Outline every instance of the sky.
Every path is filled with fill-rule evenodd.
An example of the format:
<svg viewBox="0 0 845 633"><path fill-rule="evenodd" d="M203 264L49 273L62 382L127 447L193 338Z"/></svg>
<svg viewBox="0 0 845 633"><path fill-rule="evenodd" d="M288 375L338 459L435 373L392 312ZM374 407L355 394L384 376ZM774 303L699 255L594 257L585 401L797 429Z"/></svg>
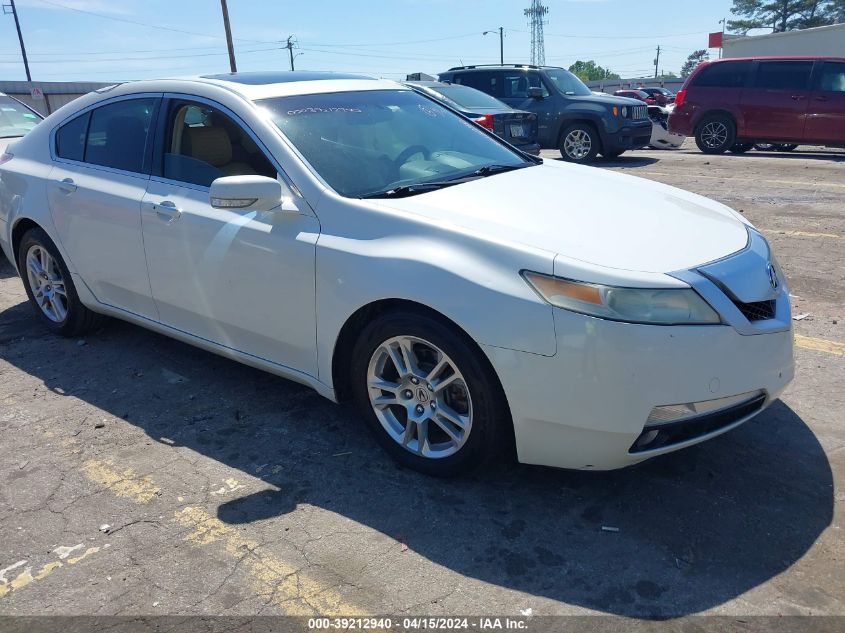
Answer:
<svg viewBox="0 0 845 633"><path fill-rule="evenodd" d="M399 80L412 71L434 74L460 64L499 63L498 27L505 28L504 49L506 63L530 62L530 30L523 12L530 0L227 0L239 71L289 69L288 53L282 43L292 34L297 44L296 70L352 71ZM34 81L108 81L229 72L220 0L15 0ZM576 60L593 60L624 77L652 76L657 45L661 47L660 70L677 73L690 52L707 46L707 32L722 30L719 20L730 15L731 0L546 0L549 11L545 32L546 64L568 67ZM21 80L25 76L12 15L0 15L0 80Z"/></svg>

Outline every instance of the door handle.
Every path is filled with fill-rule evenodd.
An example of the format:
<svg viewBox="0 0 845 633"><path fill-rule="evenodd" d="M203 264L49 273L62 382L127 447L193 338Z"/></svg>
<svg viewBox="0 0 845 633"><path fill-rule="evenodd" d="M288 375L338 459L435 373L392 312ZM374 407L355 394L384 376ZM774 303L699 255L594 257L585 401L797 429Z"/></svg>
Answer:
<svg viewBox="0 0 845 633"><path fill-rule="evenodd" d="M821 95L816 97L816 100L819 101L825 102L829 100L829 98L828 97L824 95Z"/></svg>
<svg viewBox="0 0 845 633"><path fill-rule="evenodd" d="M76 191L78 187L77 186L70 177L55 181L55 186L62 192L66 194L70 194Z"/></svg>
<svg viewBox="0 0 845 633"><path fill-rule="evenodd" d="M791 98L796 101L801 100L805 98L803 95L792 95Z"/></svg>
<svg viewBox="0 0 845 633"><path fill-rule="evenodd" d="M152 207L159 218L167 222L168 224L180 218L182 213L182 210L176 206L176 204L170 201L163 201L159 203L153 203Z"/></svg>

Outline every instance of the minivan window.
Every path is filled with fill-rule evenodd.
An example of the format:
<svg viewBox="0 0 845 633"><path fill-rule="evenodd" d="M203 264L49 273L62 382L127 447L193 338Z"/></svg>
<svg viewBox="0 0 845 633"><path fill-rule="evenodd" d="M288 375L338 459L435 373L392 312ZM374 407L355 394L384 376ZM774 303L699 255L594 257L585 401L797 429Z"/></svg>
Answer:
<svg viewBox="0 0 845 633"><path fill-rule="evenodd" d="M753 84L755 88L778 90L806 90L812 70L813 61L760 61Z"/></svg>
<svg viewBox="0 0 845 633"><path fill-rule="evenodd" d="M845 62L828 62L824 63L823 69L819 76L817 83L817 89L821 91L836 92L841 92L845 93Z"/></svg>
<svg viewBox="0 0 845 633"><path fill-rule="evenodd" d="M746 78L751 66L751 61L744 60L742 61L733 61L713 63L707 66L696 75L692 85L696 87L735 88L742 88L745 84Z"/></svg>
<svg viewBox="0 0 845 633"><path fill-rule="evenodd" d="M10 138L23 136L37 125L42 118L23 104L8 96L0 95L0 138Z"/></svg>
<svg viewBox="0 0 845 633"><path fill-rule="evenodd" d="M56 134L56 153L58 157L71 160L82 161L84 157L85 143L86 136L90 115L90 111L73 119L59 128Z"/></svg>
<svg viewBox="0 0 845 633"><path fill-rule="evenodd" d="M91 113L84 158L84 162L133 172L142 172L146 154L152 115L157 100L153 98L140 98L119 101L96 108Z"/></svg>

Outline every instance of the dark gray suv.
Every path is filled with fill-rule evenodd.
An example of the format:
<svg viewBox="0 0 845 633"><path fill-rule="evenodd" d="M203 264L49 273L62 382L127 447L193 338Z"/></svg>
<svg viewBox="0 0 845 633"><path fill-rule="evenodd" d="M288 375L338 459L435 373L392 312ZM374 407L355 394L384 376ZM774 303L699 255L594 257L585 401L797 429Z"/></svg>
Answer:
<svg viewBox="0 0 845 633"><path fill-rule="evenodd" d="M594 93L573 74L562 68L546 66L521 65L487 66L477 65L452 68L438 76L440 80L473 87L499 99L514 108L531 112L538 116L540 146L545 149L559 149L564 159L573 162L589 162L600 153L606 158L616 158L626 150L644 147L649 144L652 128L646 105L637 100Z"/></svg>

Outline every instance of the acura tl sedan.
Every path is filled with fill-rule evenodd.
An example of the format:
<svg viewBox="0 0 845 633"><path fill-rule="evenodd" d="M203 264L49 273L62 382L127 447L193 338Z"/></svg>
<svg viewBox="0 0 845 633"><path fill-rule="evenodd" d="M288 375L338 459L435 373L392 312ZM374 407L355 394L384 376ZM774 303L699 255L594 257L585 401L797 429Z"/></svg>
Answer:
<svg viewBox="0 0 845 633"><path fill-rule="evenodd" d="M355 75L287 72L233 74L121 84L87 95L55 112L0 156L0 245L22 277L29 298L47 329L72 337L98 328L104 315L122 319L312 387L334 401L352 400L382 446L400 463L432 475L453 475L504 455L511 444L521 462L579 469L614 469L709 439L748 420L775 400L793 376L792 332L786 282L765 238L735 211L708 199L656 183L588 167L531 158L433 99L398 84Z"/></svg>

